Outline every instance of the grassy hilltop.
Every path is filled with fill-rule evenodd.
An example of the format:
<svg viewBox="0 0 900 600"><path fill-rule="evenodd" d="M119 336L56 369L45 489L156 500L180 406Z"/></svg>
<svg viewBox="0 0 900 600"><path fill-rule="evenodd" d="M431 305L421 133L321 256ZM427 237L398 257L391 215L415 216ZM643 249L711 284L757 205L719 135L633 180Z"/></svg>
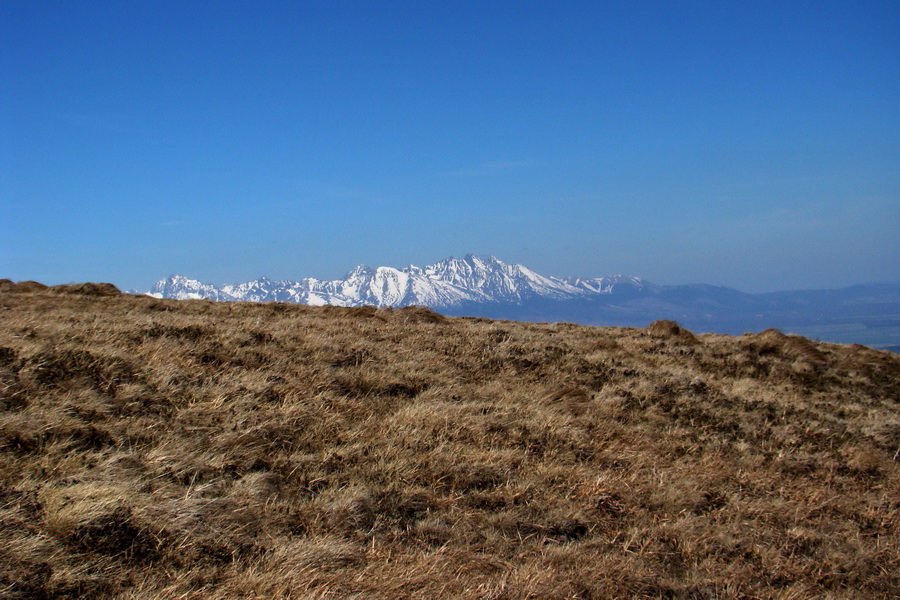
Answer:
<svg viewBox="0 0 900 600"><path fill-rule="evenodd" d="M1 281L0 286L0 598L541 598L887 598L900 596L900 356L863 347L818 343L772 331L736 337L693 334L665 321L640 330L445 318L421 308L387 310L159 300L118 294L110 285L49 287Z"/></svg>

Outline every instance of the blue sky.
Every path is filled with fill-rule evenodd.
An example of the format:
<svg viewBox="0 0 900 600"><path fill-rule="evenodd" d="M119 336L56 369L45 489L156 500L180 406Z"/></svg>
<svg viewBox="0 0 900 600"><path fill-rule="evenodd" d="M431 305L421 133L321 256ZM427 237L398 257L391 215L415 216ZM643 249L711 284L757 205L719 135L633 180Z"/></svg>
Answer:
<svg viewBox="0 0 900 600"><path fill-rule="evenodd" d="M340 277L358 263L398 266L422 264L468 253L491 254L547 274L591 276L627 273L660 283L704 282L757 291L843 286L866 281L900 281L900 2L881 2L385 2L318 0L282 2L65 2L6 0L0 9L0 277L57 283L92 280L143 290L173 272L219 284L256 278Z"/></svg>

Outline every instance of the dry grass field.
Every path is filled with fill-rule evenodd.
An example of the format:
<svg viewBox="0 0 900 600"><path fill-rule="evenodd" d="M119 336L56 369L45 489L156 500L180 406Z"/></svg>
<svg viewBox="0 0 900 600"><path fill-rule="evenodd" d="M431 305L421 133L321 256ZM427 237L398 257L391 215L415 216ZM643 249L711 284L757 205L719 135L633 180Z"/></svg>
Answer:
<svg viewBox="0 0 900 600"><path fill-rule="evenodd" d="M772 331L741 336L695 335L665 321L643 330L443 318L423 308L389 310L159 300L118 294L113 287L89 284L54 288L0 281L0 598L356 598L590 599L611 598L898 598L900 591L900 356L863 347L818 343Z"/></svg>

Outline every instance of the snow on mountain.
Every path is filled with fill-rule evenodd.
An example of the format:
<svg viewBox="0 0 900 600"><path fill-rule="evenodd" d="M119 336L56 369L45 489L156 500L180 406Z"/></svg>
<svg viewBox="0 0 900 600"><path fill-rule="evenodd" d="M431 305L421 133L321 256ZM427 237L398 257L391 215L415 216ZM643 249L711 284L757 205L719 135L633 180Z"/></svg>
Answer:
<svg viewBox="0 0 900 600"><path fill-rule="evenodd" d="M470 254L464 259L451 258L426 267L424 271L430 277L450 283L460 288L483 292L489 297L490 301L511 302L519 302L533 296L560 299L577 296L584 293L560 279L544 277L521 265L515 264L507 264L492 256L481 258Z"/></svg>
<svg viewBox="0 0 900 600"><path fill-rule="evenodd" d="M616 285L643 287L643 282L638 278L622 276L588 279L563 279L543 276L521 265L505 263L493 256L483 258L471 254L462 259L450 258L422 268L413 265L403 268L358 266L340 280L325 281L309 278L298 281L273 281L265 277L249 282L217 287L176 275L160 281L151 289L150 295L161 298L205 298L223 301L278 301L317 305L398 307L412 305L423 305L439 309L459 306L465 303L519 303L536 298L563 300L610 293Z"/></svg>
<svg viewBox="0 0 900 600"><path fill-rule="evenodd" d="M196 299L208 299L220 301L236 301L240 299L229 294L211 285L179 275L173 275L168 278L159 281L151 289L148 295L159 298Z"/></svg>
<svg viewBox="0 0 900 600"><path fill-rule="evenodd" d="M614 275L605 277L584 279L580 278L571 278L565 279L566 283L576 288L585 290L592 293L603 294L612 293L615 287L626 285L638 289L642 289L648 286L645 281L637 277L622 275Z"/></svg>

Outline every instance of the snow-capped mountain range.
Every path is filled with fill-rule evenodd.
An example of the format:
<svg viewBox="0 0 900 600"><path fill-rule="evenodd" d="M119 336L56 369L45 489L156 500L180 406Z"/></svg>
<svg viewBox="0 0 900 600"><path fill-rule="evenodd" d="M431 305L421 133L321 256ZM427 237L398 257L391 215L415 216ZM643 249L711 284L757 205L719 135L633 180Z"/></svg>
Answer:
<svg viewBox="0 0 900 600"><path fill-rule="evenodd" d="M423 267L411 265L404 268L357 266L342 279L329 281L307 278L297 281L274 281L264 277L249 282L218 287L179 275L172 275L153 286L149 295L159 298L186 299L208 299L222 301L278 301L314 305L399 307L419 304L440 310L471 304L517 304L538 299L564 301L611 293L618 285L641 289L649 284L636 277L618 276L583 279L565 279L543 276L522 265L506 263L493 256L479 257L471 254L462 259L451 258Z"/></svg>
<svg viewBox="0 0 900 600"><path fill-rule="evenodd" d="M657 319L672 319L697 332L739 333L774 328L836 342L869 344L884 347L900 347L900 284L874 284L840 289L750 294L727 288L700 284L684 285L656 285L628 275L584 279L543 276L520 264L508 264L494 257L467 256L463 259L451 258L423 267L411 266L404 268L358 266L341 279L328 281L308 278L297 281L275 281L265 278L219 287L177 275L159 281L148 294L157 298L263 302L274 301L314 305L400 307L412 305L427 306L445 315L528 321L573 322L587 325L644 326Z"/></svg>

